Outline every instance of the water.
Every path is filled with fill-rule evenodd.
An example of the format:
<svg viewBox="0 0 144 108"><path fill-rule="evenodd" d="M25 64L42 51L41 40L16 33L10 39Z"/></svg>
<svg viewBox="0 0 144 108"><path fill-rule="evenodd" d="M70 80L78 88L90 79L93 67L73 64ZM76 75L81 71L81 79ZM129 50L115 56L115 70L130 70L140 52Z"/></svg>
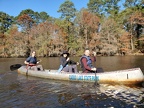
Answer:
<svg viewBox="0 0 144 108"><path fill-rule="evenodd" d="M16 71L11 72L9 68L11 66L10 65L18 63L19 64L23 64L24 58L1 58L0 61L0 108L144 108L144 88L142 87L131 87L120 85L111 85L103 84L99 86L101 87L97 87L92 83L88 83L64 81L59 81L39 78L31 77L27 77L23 75L19 74L18 75ZM143 62L144 60L144 56L116 56L114 57L97 57L97 61L96 66L98 67L102 67L105 71L109 71L125 69L137 67L140 67L144 73L144 66ZM55 69L59 67L59 58L38 58L42 60L42 65L47 69ZM76 61L78 61L78 58L72 58Z"/></svg>

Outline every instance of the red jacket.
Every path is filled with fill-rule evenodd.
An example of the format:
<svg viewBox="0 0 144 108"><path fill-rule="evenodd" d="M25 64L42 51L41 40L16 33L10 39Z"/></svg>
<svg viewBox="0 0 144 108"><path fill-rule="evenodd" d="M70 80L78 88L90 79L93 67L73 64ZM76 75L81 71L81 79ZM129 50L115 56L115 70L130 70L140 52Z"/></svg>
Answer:
<svg viewBox="0 0 144 108"><path fill-rule="evenodd" d="M86 70L82 73L87 73L91 71L91 69L87 64L87 59L83 57L81 61L82 61L84 67Z"/></svg>

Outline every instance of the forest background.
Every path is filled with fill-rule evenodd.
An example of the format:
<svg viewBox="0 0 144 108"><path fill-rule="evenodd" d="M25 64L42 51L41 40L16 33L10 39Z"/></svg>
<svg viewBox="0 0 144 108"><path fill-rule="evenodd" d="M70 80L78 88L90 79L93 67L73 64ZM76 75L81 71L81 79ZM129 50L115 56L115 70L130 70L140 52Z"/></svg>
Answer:
<svg viewBox="0 0 144 108"><path fill-rule="evenodd" d="M61 4L57 12L61 13L61 18L55 18L50 16L45 12L36 12L31 9L22 10L19 15L15 17L1 11L0 14L0 57L25 57L30 55L30 51L34 50L37 52L37 56L42 57L59 56L63 50L68 50L70 54L75 56L79 56L83 54L85 48L88 47L91 51L95 51L99 55L105 56L114 55L123 55L140 54L144 54L144 0L127 0L122 4L123 8L124 9L120 10L121 7L117 4L121 1L119 0L90 0L87 4L87 8L83 8L79 11L76 10L74 3L68 0Z"/></svg>

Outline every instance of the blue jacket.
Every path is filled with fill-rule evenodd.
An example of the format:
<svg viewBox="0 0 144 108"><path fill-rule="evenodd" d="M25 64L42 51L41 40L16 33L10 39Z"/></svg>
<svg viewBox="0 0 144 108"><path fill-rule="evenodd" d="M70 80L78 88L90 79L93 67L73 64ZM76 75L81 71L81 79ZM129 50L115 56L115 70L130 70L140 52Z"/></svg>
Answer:
<svg viewBox="0 0 144 108"><path fill-rule="evenodd" d="M35 57L30 57L32 56L29 57L25 60L31 64L37 64L37 58Z"/></svg>

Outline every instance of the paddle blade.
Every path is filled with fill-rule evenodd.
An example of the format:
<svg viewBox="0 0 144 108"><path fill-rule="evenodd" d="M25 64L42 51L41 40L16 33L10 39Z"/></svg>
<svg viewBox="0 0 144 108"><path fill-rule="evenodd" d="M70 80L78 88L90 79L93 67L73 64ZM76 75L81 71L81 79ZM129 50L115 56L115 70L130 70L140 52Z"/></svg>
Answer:
<svg viewBox="0 0 144 108"><path fill-rule="evenodd" d="M16 70L22 66L21 64L15 64L10 66L10 70L12 71Z"/></svg>

